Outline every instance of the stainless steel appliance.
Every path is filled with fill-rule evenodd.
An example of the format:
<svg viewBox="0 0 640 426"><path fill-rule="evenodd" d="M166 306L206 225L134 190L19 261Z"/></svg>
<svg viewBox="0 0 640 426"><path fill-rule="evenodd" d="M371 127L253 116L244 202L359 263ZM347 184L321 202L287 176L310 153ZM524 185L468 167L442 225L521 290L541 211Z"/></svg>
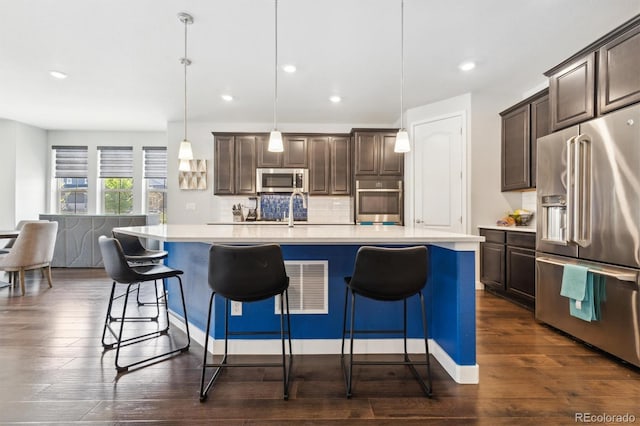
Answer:
<svg viewBox="0 0 640 426"><path fill-rule="evenodd" d="M258 193L263 192L292 192L298 190L305 193L308 192L309 182L308 173L308 169L269 168L258 168L256 171L256 190Z"/></svg>
<svg viewBox="0 0 640 426"><path fill-rule="evenodd" d="M639 291L640 253L640 106L632 106L538 139L537 144L537 206L538 210L536 256L536 318L640 367L640 298ZM566 264L579 264L605 277L605 294L601 302L601 319L589 322L571 316L569 312L569 299L560 296L563 269Z"/></svg>
<svg viewBox="0 0 640 426"><path fill-rule="evenodd" d="M401 225L403 220L403 191L402 180L391 179L387 180L377 179L379 180L356 180L356 189L355 212L357 224L375 223L396 224Z"/></svg>

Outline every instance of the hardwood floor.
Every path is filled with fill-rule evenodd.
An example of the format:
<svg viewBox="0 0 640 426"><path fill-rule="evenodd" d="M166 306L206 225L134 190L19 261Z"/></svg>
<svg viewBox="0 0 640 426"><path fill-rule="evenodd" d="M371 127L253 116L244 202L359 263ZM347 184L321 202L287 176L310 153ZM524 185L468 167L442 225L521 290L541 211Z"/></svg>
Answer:
<svg viewBox="0 0 640 426"><path fill-rule="evenodd" d="M22 297L18 289L3 288L0 294L0 424L34 423L43 424L113 424L136 423L252 425L256 424L289 425L306 424L455 425L459 424L502 425L575 424L575 413L598 415L632 415L640 423L640 371L608 357L535 322L531 312L484 292L477 294L477 356L480 372L480 385L458 385L434 362L434 398L426 399L408 371L401 367L360 367L354 374L354 397L347 401L338 356L296 356L290 401L282 401L281 372L277 369L233 369L225 372L216 388L205 403L199 403L198 396L202 348L195 343L187 354L118 376L113 365L114 351L103 352L100 341L110 283L102 270L82 269L53 269L54 286L51 290L39 274L28 275L26 296ZM149 350L168 344L157 339ZM177 329L171 330L177 340L184 337Z"/></svg>

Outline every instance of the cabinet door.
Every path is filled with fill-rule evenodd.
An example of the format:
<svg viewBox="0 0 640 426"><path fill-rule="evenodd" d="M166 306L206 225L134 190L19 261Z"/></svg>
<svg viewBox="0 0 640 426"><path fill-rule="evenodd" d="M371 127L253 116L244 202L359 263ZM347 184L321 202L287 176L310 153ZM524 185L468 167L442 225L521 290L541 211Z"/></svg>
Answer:
<svg viewBox="0 0 640 426"><path fill-rule="evenodd" d="M536 187L537 152L537 138L545 136L551 133L550 124L549 97L547 94L541 98L536 100L531 103L531 163L530 161L531 167L531 188Z"/></svg>
<svg viewBox="0 0 640 426"><path fill-rule="evenodd" d="M235 194L256 194L256 138L253 136L237 136L235 146L236 154L236 189Z"/></svg>
<svg viewBox="0 0 640 426"><path fill-rule="evenodd" d="M404 158L404 154L394 152L395 147L396 135L394 134L380 134L380 175L398 176L402 176L403 172Z"/></svg>
<svg viewBox="0 0 640 426"><path fill-rule="evenodd" d="M530 105L528 104L510 112L502 117L502 165L501 169L502 173L502 191L530 188L530 129L529 125L530 109Z"/></svg>
<svg viewBox="0 0 640 426"><path fill-rule="evenodd" d="M268 146L269 136L256 136L256 147L257 163L257 167L262 168L277 168L282 167L282 153L276 152L272 152L268 151Z"/></svg>
<svg viewBox="0 0 640 426"><path fill-rule="evenodd" d="M330 182L329 178L330 174L330 148L329 137L319 137L315 138L310 138L308 142L309 146L309 195L328 195L330 192Z"/></svg>
<svg viewBox="0 0 640 426"><path fill-rule="evenodd" d="M330 143L330 159L331 163L330 172L330 193L333 195L351 195L351 160L350 137L332 137Z"/></svg>
<svg viewBox="0 0 640 426"><path fill-rule="evenodd" d="M483 284L504 289L505 259L505 246L500 244L488 243L481 243L480 248L480 279Z"/></svg>
<svg viewBox="0 0 640 426"><path fill-rule="evenodd" d="M598 87L599 113L602 114L640 101L640 27L637 27L604 45L599 52L599 82Z"/></svg>
<svg viewBox="0 0 640 426"><path fill-rule="evenodd" d="M377 175L379 170L378 165L378 138L376 133L363 133L359 132L355 134L355 175Z"/></svg>
<svg viewBox="0 0 640 426"><path fill-rule="evenodd" d="M507 270L506 288L507 292L530 301L535 301L535 251L511 246L507 246L506 251L506 260Z"/></svg>
<svg viewBox="0 0 640 426"><path fill-rule="evenodd" d="M555 131L595 117L594 99L595 87L595 52L576 61L567 67L551 76L549 80L549 88L552 130Z"/></svg>
<svg viewBox="0 0 640 426"><path fill-rule="evenodd" d="M307 137L284 136L283 141L284 148L283 157L283 167L292 168L308 168L307 149Z"/></svg>
<svg viewBox="0 0 640 426"><path fill-rule="evenodd" d="M219 195L227 195L234 194L235 190L235 171L234 140L234 136L216 136L214 142L214 194Z"/></svg>

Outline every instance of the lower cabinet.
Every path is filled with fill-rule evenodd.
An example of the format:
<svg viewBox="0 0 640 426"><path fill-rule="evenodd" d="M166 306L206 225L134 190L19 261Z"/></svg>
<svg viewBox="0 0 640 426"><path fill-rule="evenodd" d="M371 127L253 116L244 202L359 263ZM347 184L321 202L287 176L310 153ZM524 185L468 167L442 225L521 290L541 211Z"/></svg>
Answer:
<svg viewBox="0 0 640 426"><path fill-rule="evenodd" d="M494 294L501 296L530 308L534 308L535 304L535 233L516 231L507 231L487 229L481 229L479 234L485 237L485 242L480 245L480 280L485 285L485 289Z"/></svg>

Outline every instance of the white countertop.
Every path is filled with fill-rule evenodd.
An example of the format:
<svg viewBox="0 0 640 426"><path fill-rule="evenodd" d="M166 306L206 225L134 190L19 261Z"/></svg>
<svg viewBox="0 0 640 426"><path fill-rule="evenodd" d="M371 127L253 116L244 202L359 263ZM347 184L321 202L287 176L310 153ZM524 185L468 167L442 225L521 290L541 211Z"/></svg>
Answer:
<svg viewBox="0 0 640 426"><path fill-rule="evenodd" d="M230 244L247 243L267 243L316 245L371 244L431 244L462 251L477 250L479 243L485 240L482 236L451 233L420 227L373 225L300 225L289 228L285 223L281 226L261 225L240 226L236 225L188 225L174 224L115 228L115 230L140 237L154 239L165 242L197 242Z"/></svg>
<svg viewBox="0 0 640 426"><path fill-rule="evenodd" d="M510 231L534 233L536 232L536 226L508 226L488 225L482 225L477 227L480 229L488 229L495 230Z"/></svg>

